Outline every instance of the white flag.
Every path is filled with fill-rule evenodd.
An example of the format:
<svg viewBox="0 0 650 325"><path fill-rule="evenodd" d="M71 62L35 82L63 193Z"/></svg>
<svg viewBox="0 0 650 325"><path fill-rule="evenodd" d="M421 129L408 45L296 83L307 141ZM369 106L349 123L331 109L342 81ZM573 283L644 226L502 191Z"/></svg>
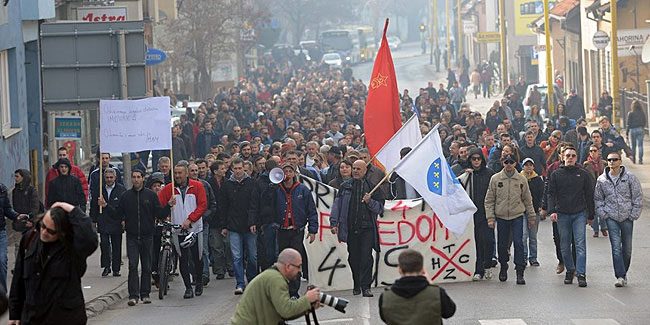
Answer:
<svg viewBox="0 0 650 325"><path fill-rule="evenodd" d="M472 201L460 183L455 177L444 156L437 125L412 151L397 164L395 171L408 183L415 188L449 230L459 235L463 233L467 225L477 210Z"/></svg>
<svg viewBox="0 0 650 325"><path fill-rule="evenodd" d="M421 131L420 130L418 117L414 114L375 155L376 159L382 164L386 171L391 171L400 161L400 157L399 153L402 148L407 147L415 147L422 139Z"/></svg>

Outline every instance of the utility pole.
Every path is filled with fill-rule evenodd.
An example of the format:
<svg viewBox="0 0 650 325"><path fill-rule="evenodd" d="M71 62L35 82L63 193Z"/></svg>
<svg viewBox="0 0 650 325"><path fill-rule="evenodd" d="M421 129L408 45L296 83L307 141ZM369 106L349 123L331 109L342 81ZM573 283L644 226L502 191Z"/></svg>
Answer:
<svg viewBox="0 0 650 325"><path fill-rule="evenodd" d="M612 125L617 126L617 106L619 102L619 91L618 68L617 26L617 0L610 0L611 16L611 56L612 60L611 64L612 82L612 96L613 100L612 105Z"/></svg>
<svg viewBox="0 0 650 325"><path fill-rule="evenodd" d="M463 30L461 12L461 0L457 0L457 16L458 22L457 20L458 48L458 56L457 54L458 66L461 71L462 70L464 52L463 47L463 33L462 35Z"/></svg>
<svg viewBox="0 0 650 325"><path fill-rule="evenodd" d="M433 65L433 50L434 38L436 38L435 29L436 31L436 0L432 0L431 16L430 23L430 60L429 64ZM436 42L437 44L437 39Z"/></svg>
<svg viewBox="0 0 650 325"><path fill-rule="evenodd" d="M506 40L505 17L505 5L504 0L499 0L499 19L501 43L500 49L501 55L501 72L502 90L505 90L507 88L508 80L507 55L506 50ZM549 0L545 0L546 2Z"/></svg>
<svg viewBox="0 0 650 325"><path fill-rule="evenodd" d="M451 52L450 31L450 16L449 12L450 0L445 0L446 4L446 9L445 7L446 15L446 29L447 49L447 68L451 68Z"/></svg>
<svg viewBox="0 0 650 325"><path fill-rule="evenodd" d="M546 52L546 68L547 90L547 102L548 112L549 116L553 116L554 112L554 108L553 93L554 89L553 84L554 84L553 75L552 60L551 45L550 34L549 11L549 4L548 0L544 0L544 20L545 30Z"/></svg>
<svg viewBox="0 0 650 325"><path fill-rule="evenodd" d="M127 65L126 42L126 31L120 30L118 35L119 47L119 61L121 92L121 96L123 100L128 100L128 86ZM122 179L125 187L129 189L132 185L131 180L131 158L130 153L122 153L124 175ZM100 181L103 177L103 174L100 168ZM101 153L99 164L101 167ZM102 189L101 180L100 182L100 190Z"/></svg>
<svg viewBox="0 0 650 325"><path fill-rule="evenodd" d="M434 29L433 36L435 44L435 50L438 51L438 57L436 58L437 62L436 61L436 66L439 67L440 63L439 62L439 45L438 40L439 36L438 29L438 15L439 13L437 7L437 1L439 0L433 0L433 31ZM437 72L440 72L439 71L437 67ZM432 55L434 54L432 49Z"/></svg>

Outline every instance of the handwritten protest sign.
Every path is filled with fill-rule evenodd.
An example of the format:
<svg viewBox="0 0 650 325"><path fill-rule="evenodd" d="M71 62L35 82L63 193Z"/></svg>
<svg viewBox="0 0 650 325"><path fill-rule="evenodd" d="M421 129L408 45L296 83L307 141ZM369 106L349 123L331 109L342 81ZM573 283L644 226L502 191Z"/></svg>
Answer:
<svg viewBox="0 0 650 325"><path fill-rule="evenodd" d="M408 248L414 249L424 254L424 266L430 279L435 283L470 281L474 272L476 255L473 231L473 222L470 222L462 235L457 236L450 232L434 214L430 207L421 199L409 200L386 201L383 215L378 220L378 227L380 246L380 253L374 252L373 286L383 286L392 284L399 275L397 268L397 259L401 250ZM316 241L310 245L306 239L305 246L309 261L309 282L326 291L352 289L353 285L351 272L348 261L347 245L338 241L337 237L330 232L329 219L336 191L334 188L306 177L301 177L301 181L312 191L318 212L319 228Z"/></svg>
<svg viewBox="0 0 650 325"><path fill-rule="evenodd" d="M145 150L163 150L172 148L170 121L170 97L155 97L138 100L100 100L100 151L105 152L135 152Z"/></svg>

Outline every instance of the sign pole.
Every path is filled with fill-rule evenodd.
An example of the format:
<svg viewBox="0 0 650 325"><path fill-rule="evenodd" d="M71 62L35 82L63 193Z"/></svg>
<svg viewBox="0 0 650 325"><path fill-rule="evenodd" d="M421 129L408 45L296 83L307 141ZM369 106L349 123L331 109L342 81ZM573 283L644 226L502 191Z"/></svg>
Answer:
<svg viewBox="0 0 650 325"><path fill-rule="evenodd" d="M120 72L121 96L123 100L128 100L128 82L127 71L126 48L125 32L123 29L119 31L119 44ZM124 174L123 181L126 188L130 188L132 186L131 181L131 160L130 153L122 153L123 167Z"/></svg>
<svg viewBox="0 0 650 325"><path fill-rule="evenodd" d="M103 199L103 173L102 154L100 149L99 162L99 198ZM102 214L103 212L103 208L100 204L99 209L99 213Z"/></svg>
<svg viewBox="0 0 650 325"><path fill-rule="evenodd" d="M462 20L461 14L462 16L461 7L461 0L457 0L457 15L458 19L457 23L458 43L458 52L457 54L459 71L460 70L463 70L463 59L464 55L463 44L463 38L462 31L463 27ZM459 72L460 75L460 71Z"/></svg>
<svg viewBox="0 0 650 325"><path fill-rule="evenodd" d="M174 169L173 150L173 146L170 150L170 165L171 167L170 172L170 176L172 188L172 198L174 195L174 187L175 189L174 180Z"/></svg>
<svg viewBox="0 0 650 325"><path fill-rule="evenodd" d="M611 56L612 64L611 62L612 98L613 98L612 105L612 120L611 122L613 126L617 126L617 105L619 102L619 91L618 68L618 59L617 20L617 0L610 0L611 16Z"/></svg>
<svg viewBox="0 0 650 325"><path fill-rule="evenodd" d="M451 52L450 31L450 24L449 1L451 0L445 0L446 4L445 8L446 14L446 26L447 50L447 68L451 68Z"/></svg>
<svg viewBox="0 0 650 325"><path fill-rule="evenodd" d="M501 46L500 45L501 57L501 71L502 91L505 91L508 85L508 74L506 46L506 40L505 17L505 7L504 0L499 0L499 18Z"/></svg>
<svg viewBox="0 0 650 325"><path fill-rule="evenodd" d="M544 0L544 16L546 48L546 68L547 90L547 98L548 116L552 116L555 112L553 97L554 88L552 61L552 59L550 33L549 10L549 4L548 0Z"/></svg>

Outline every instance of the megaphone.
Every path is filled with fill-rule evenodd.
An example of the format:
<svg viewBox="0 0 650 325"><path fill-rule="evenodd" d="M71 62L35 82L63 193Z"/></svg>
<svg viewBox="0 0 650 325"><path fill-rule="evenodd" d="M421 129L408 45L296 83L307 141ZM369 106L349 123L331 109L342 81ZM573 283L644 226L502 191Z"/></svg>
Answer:
<svg viewBox="0 0 650 325"><path fill-rule="evenodd" d="M281 183L284 179L285 175L284 176L284 172L281 168L275 167L277 168L273 168L269 173L269 178L272 183L277 184Z"/></svg>

